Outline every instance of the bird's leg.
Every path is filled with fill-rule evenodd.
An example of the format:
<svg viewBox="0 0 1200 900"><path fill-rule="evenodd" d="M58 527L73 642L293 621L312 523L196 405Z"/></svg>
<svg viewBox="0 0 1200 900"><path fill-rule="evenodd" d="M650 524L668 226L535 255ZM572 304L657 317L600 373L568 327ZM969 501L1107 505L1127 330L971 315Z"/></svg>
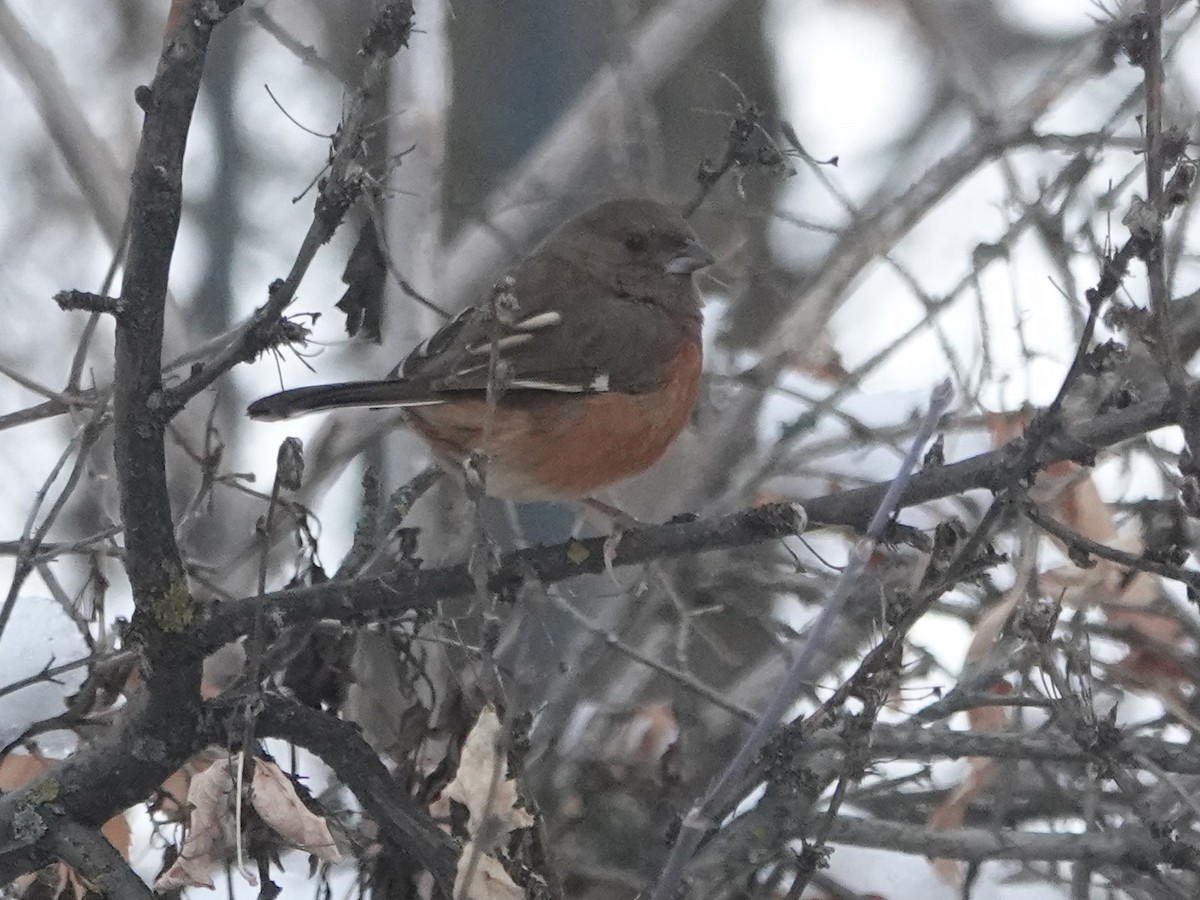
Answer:
<svg viewBox="0 0 1200 900"><path fill-rule="evenodd" d="M616 507L592 497L583 499L583 503L589 508L607 517L610 521L611 527L609 533L604 542L603 552L606 571L615 584L621 585L615 575L613 564L621 539L626 531L643 526L645 524L634 517Z"/></svg>
<svg viewBox="0 0 1200 900"><path fill-rule="evenodd" d="M646 523L644 523L615 506L611 505L592 497L587 497L582 501L585 505L607 517L615 525L619 525L622 530L629 530L640 527L644 527Z"/></svg>

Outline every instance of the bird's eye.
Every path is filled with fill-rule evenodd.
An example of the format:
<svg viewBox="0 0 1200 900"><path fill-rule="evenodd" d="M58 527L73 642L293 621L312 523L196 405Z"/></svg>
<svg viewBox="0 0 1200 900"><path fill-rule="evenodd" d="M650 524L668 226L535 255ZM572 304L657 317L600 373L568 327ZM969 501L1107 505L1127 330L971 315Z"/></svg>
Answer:
<svg viewBox="0 0 1200 900"><path fill-rule="evenodd" d="M645 235L637 232L633 232L626 237L624 243L627 249L633 252L638 253L643 252L647 246L647 239Z"/></svg>

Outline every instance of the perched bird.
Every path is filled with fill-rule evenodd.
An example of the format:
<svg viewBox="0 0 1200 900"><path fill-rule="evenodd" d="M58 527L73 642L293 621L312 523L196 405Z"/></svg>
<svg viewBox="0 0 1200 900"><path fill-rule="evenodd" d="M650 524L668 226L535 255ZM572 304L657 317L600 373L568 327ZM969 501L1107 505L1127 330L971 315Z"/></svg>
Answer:
<svg viewBox="0 0 1200 900"><path fill-rule="evenodd" d="M477 305L466 309L417 348L385 379L294 388L256 400L247 410L254 419L279 419L315 411L353 407L402 407L408 423L426 439L442 466L457 472L475 451L485 456L487 493L515 500L586 499L599 489L646 469L659 459L687 422L698 394L701 369L701 301L692 274L715 261L679 214L663 204L645 199L620 199L599 204L567 221L511 270L509 278ZM488 407L489 378L492 384L493 408Z"/></svg>

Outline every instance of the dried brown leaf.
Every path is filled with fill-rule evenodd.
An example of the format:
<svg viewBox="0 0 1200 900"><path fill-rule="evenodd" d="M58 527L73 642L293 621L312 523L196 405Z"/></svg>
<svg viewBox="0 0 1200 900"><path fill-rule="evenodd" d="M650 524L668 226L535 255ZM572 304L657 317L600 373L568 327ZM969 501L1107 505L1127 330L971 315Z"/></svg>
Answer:
<svg viewBox="0 0 1200 900"><path fill-rule="evenodd" d="M505 760L498 756L502 727L493 707L489 705L482 710L463 747L459 767L454 779L443 791L443 796L467 806L469 814L468 831L473 840L485 833L494 840L513 830L533 826L533 818L517 805L519 799L516 781L504 777Z"/></svg>
<svg viewBox="0 0 1200 900"><path fill-rule="evenodd" d="M274 762L258 759L255 763L251 789L252 804L264 821L287 843L329 862L338 862L341 858L325 818L314 813L305 806L296 791L294 784Z"/></svg>
<svg viewBox="0 0 1200 900"><path fill-rule="evenodd" d="M193 886L215 888L209 874L217 861L213 857L213 851L223 838L227 827L232 828L235 784L230 770L231 760L227 758L214 762L208 769L193 776L188 787L187 806L189 811L187 833L177 858L170 868L157 878L154 886L156 890L170 890Z"/></svg>

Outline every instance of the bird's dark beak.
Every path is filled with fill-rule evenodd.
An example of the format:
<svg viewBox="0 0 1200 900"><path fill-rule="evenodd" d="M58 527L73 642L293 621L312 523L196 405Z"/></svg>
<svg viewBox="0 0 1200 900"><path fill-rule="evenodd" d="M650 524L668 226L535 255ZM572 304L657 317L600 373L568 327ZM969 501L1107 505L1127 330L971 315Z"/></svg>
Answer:
<svg viewBox="0 0 1200 900"><path fill-rule="evenodd" d="M697 241L691 239L681 250L673 254L664 265L665 272L674 275L689 275L714 263L715 259L709 251Z"/></svg>

